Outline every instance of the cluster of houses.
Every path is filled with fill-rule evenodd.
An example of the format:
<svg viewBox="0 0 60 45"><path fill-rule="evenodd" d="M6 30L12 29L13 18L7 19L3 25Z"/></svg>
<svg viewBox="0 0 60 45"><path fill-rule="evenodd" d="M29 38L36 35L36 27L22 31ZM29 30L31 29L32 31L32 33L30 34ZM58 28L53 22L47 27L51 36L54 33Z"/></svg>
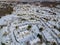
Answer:
<svg viewBox="0 0 60 45"><path fill-rule="evenodd" d="M33 4L34 5L26 4L17 4L13 9L13 10L12 14L9 14L5 16L2 16L0 19L0 45L60 45L60 8L59 10L60 6L59 8L58 4L56 8L52 7L54 8L47 7L43 7L39 6L41 5L37 6Z"/></svg>

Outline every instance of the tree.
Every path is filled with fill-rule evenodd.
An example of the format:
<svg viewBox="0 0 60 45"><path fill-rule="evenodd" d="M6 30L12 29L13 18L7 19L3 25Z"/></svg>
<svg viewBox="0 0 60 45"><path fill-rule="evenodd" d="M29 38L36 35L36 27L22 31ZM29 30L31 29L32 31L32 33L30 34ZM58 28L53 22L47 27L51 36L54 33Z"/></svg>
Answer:
<svg viewBox="0 0 60 45"><path fill-rule="evenodd" d="M26 21L26 19L21 19L22 21Z"/></svg>
<svg viewBox="0 0 60 45"><path fill-rule="evenodd" d="M28 31L31 27L31 25L28 25L27 29Z"/></svg>
<svg viewBox="0 0 60 45"><path fill-rule="evenodd" d="M41 41L42 44L42 35L38 34L37 36Z"/></svg>
<svg viewBox="0 0 60 45"><path fill-rule="evenodd" d="M53 44L54 45L56 45L55 41Z"/></svg>
<svg viewBox="0 0 60 45"><path fill-rule="evenodd" d="M17 29L20 27L18 26L14 27Z"/></svg>
<svg viewBox="0 0 60 45"><path fill-rule="evenodd" d="M34 18L30 18L30 20L34 20Z"/></svg>
<svg viewBox="0 0 60 45"><path fill-rule="evenodd" d="M29 2L22 2L23 4L27 4Z"/></svg>
<svg viewBox="0 0 60 45"><path fill-rule="evenodd" d="M1 42L1 45L5 45L6 44Z"/></svg>
<svg viewBox="0 0 60 45"><path fill-rule="evenodd" d="M42 26L40 29L39 27L39 31L42 31L43 30Z"/></svg>
<svg viewBox="0 0 60 45"><path fill-rule="evenodd" d="M42 39L42 35L38 34L37 37L41 39Z"/></svg>
<svg viewBox="0 0 60 45"><path fill-rule="evenodd" d="M53 27L58 30L59 32L60 30L60 28L59 28L56 26Z"/></svg>
<svg viewBox="0 0 60 45"><path fill-rule="evenodd" d="M2 27L4 26L0 26L0 29L4 28Z"/></svg>

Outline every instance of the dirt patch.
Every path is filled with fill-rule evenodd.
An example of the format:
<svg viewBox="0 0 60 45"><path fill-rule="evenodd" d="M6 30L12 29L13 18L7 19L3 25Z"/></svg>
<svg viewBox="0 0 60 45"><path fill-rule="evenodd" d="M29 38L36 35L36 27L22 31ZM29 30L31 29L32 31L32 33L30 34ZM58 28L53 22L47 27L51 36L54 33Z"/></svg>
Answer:
<svg viewBox="0 0 60 45"><path fill-rule="evenodd" d="M41 6L44 7L57 7L55 6L60 5L60 2L41 2Z"/></svg>
<svg viewBox="0 0 60 45"><path fill-rule="evenodd" d="M0 6L0 17L3 16L5 16L7 14L11 14L13 10L13 9L10 5L4 4Z"/></svg>

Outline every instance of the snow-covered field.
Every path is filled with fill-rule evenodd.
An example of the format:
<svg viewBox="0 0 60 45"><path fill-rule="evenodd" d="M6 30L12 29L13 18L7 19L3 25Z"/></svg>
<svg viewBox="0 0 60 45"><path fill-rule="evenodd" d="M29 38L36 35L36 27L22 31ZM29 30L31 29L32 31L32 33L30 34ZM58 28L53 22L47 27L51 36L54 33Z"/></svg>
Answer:
<svg viewBox="0 0 60 45"><path fill-rule="evenodd" d="M0 45L60 45L60 5L58 5L55 7L49 8L51 7L43 7L39 6L41 5L37 6L33 4L32 5L28 4L18 4L13 8L14 12L13 10L12 14L9 14L5 16L2 16L0 19Z"/></svg>

